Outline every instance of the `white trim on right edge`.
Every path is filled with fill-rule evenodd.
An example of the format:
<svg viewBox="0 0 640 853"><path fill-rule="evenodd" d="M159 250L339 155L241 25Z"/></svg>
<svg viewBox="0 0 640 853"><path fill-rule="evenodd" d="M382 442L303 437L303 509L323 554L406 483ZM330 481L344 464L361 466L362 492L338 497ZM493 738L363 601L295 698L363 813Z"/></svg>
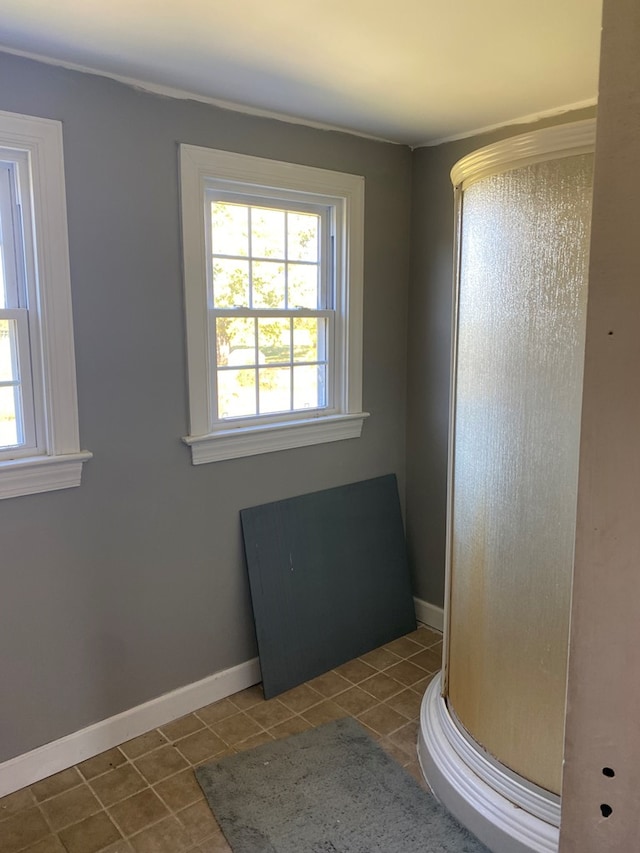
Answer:
<svg viewBox="0 0 640 853"><path fill-rule="evenodd" d="M414 597L414 602L416 617L417 620L430 627L442 632L444 627L444 611L442 607L435 605L423 600Z"/></svg>
<svg viewBox="0 0 640 853"><path fill-rule="evenodd" d="M501 771L497 762L488 762L480 747L461 735L448 710L445 699L441 695L441 675L437 675L430 684L422 701L418 747L418 757L425 778L435 796L451 813L494 853L557 853L559 838L560 806L557 798L526 782L515 774Z"/></svg>

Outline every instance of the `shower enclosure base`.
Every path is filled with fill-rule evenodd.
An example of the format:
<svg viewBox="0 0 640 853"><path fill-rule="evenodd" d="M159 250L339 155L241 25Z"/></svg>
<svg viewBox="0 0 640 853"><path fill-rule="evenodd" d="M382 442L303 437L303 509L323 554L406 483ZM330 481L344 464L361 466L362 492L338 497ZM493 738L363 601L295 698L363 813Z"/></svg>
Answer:
<svg viewBox="0 0 640 853"><path fill-rule="evenodd" d="M441 677L439 673L429 685L422 702L418 743L418 755L423 774L434 795L450 812L494 853L558 853L560 814L559 798L535 786L488 758L485 752L455 721L441 693Z"/></svg>

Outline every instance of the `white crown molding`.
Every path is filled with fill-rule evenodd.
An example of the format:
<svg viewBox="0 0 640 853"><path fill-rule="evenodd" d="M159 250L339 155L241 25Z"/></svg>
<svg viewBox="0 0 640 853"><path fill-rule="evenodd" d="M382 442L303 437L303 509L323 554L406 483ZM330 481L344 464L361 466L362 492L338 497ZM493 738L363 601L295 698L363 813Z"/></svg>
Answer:
<svg viewBox="0 0 640 853"><path fill-rule="evenodd" d="M404 146L405 143L357 130L275 111L203 95L192 91L131 77L36 53L0 46L0 52L76 72L106 78L130 87L138 91L179 100L190 100L219 108L252 116L279 121L289 124L312 128L323 131L341 133L366 139L372 141Z"/></svg>
<svg viewBox="0 0 640 853"><path fill-rule="evenodd" d="M435 796L455 817L495 853L558 853L560 809L558 798L545 792L509 771L501 770L499 764L487 760L480 746L462 736L451 716L441 692L441 676L437 675L431 682L422 702L418 746L418 756L424 776ZM546 815L550 820L541 819L540 814Z"/></svg>
<svg viewBox="0 0 640 853"><path fill-rule="evenodd" d="M587 99L532 113L506 121L496 123L445 137L441 137L411 146L413 150L432 147L475 137L512 127L516 127L520 125L531 124L551 118L556 118L579 110L597 107L598 101L597 96Z"/></svg>
<svg viewBox="0 0 640 853"><path fill-rule="evenodd" d="M236 666L219 672L199 681L178 689L0 764L0 798L147 732L260 682L261 677L258 657Z"/></svg>
<svg viewBox="0 0 640 853"><path fill-rule="evenodd" d="M488 176L541 161L592 152L595 146L596 119L587 119L581 121L549 127L512 137L474 151L457 162L451 170L451 179L454 186L465 188L475 181Z"/></svg>

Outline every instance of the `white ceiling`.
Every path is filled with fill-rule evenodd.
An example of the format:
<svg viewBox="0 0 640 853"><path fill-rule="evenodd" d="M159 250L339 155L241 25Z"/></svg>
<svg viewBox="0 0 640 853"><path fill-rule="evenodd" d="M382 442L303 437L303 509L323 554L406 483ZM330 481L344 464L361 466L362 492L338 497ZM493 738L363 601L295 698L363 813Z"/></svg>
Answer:
<svg viewBox="0 0 640 853"><path fill-rule="evenodd" d="M0 46L160 87L170 87L199 97L413 145L469 134L475 130L594 101L596 94L602 0L324 0L312 3L299 0L35 0L0 0Z"/></svg>

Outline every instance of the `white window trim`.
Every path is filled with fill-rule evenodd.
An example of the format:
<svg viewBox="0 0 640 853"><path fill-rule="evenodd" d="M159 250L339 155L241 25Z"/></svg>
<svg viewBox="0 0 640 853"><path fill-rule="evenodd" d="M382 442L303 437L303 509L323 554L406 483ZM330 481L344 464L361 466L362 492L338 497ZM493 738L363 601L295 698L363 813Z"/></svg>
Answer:
<svg viewBox="0 0 640 853"><path fill-rule="evenodd" d="M362 337L364 206L364 177L184 144L180 148L183 255L189 389L190 433L182 439L191 448L193 465L327 442L359 437L367 413L362 411ZM337 324L344 367L342 399L330 413L292 419L289 413L286 420L263 422L235 427L214 428L210 418L212 389L208 313L205 233L203 216L205 183L212 178L228 182L236 188L243 183L251 195L264 188L329 196L339 201L343 212L343 254L336 261L343 277L342 303L336 312L347 321Z"/></svg>
<svg viewBox="0 0 640 853"><path fill-rule="evenodd" d="M0 499L76 486L80 485L83 463L93 455L80 450L74 349L62 135L62 124L56 121L0 111L0 147L28 153L32 193L31 201L34 231L38 303L36 310L41 352L34 359L34 371L40 371L43 389L43 422L37 426L44 433L43 452L37 455L0 460Z"/></svg>

